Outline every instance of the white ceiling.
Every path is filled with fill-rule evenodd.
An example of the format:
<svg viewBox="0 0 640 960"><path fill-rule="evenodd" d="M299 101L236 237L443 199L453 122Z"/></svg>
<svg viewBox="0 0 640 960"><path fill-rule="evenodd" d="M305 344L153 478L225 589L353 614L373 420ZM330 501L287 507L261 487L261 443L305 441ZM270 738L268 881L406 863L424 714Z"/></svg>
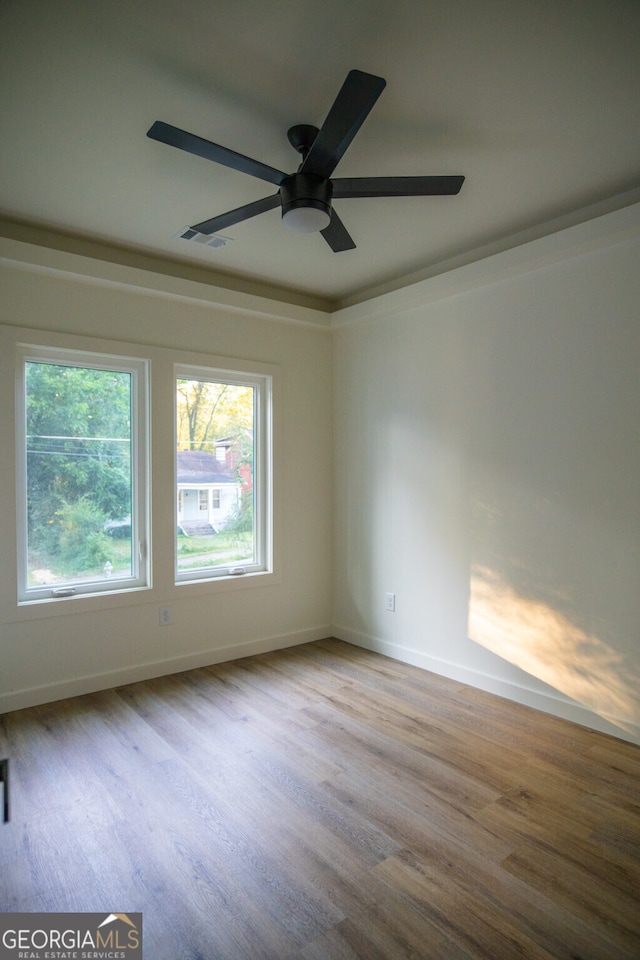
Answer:
<svg viewBox="0 0 640 960"><path fill-rule="evenodd" d="M640 197L640 2L634 0L226 0L4 0L0 5L0 130L2 138L0 213L7 219L205 267L220 284L258 281L289 290L288 297L311 295L328 304L346 303L432 272L451 258L471 258L475 251L569 214L578 220L590 204L620 206ZM388 84L336 171L335 176L465 174L465 183L458 197L341 200L335 206L358 248L335 255L319 235L296 235L281 225L277 209L223 231L233 242L218 251L175 238L180 228L273 193L273 186L146 138L146 131L157 118L292 173L299 162L285 135L293 123L321 124L351 67L383 76Z"/></svg>

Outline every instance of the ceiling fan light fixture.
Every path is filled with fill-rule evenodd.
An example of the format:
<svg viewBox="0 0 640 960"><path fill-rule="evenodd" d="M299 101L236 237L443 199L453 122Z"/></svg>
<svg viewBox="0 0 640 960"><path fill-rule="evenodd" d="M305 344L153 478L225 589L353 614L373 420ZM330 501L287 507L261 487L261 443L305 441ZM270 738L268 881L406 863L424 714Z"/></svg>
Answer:
<svg viewBox="0 0 640 960"><path fill-rule="evenodd" d="M283 210L282 221L286 227L295 232L306 233L318 232L326 228L330 222L330 208L317 202L311 201L299 201L286 210Z"/></svg>
<svg viewBox="0 0 640 960"><path fill-rule="evenodd" d="M296 173L283 179L280 185L280 192L282 207L282 221L290 230L307 233L321 231L329 225L331 218L331 209L332 187L331 182L314 175Z"/></svg>

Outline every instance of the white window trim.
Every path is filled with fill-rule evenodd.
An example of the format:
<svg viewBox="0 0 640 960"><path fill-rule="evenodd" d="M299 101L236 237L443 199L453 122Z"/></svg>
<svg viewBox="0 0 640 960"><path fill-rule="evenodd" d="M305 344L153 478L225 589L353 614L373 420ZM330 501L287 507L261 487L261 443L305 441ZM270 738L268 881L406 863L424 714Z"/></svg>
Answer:
<svg viewBox="0 0 640 960"><path fill-rule="evenodd" d="M148 494L149 486L149 361L139 357L34 344L19 343L17 347L16 392L16 476L18 605L26 605L48 601L133 591L150 587L150 534ZM67 582L54 585L29 586L27 564L27 501L26 410L25 369L28 361L48 363L124 372L131 375L132 503L132 575L113 580L103 579Z"/></svg>
<svg viewBox="0 0 640 960"><path fill-rule="evenodd" d="M253 466L255 561L241 561L234 565L218 565L180 571L177 562L177 497L174 531L175 584L182 585L273 573L273 376L269 373L245 372L230 361L229 366L174 363L174 443L177 432L176 380L181 379L205 380L254 387L254 462ZM175 487L177 485L177 456L174 460Z"/></svg>

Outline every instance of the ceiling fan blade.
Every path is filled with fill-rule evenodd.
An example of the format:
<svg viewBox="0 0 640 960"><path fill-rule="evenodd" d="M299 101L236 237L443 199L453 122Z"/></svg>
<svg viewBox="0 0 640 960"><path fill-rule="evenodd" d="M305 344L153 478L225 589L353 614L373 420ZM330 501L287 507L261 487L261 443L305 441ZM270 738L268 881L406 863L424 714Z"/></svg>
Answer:
<svg viewBox="0 0 640 960"><path fill-rule="evenodd" d="M421 177L383 177L361 178L342 178L333 180L333 197L338 198L389 197L416 196L454 195L460 192L465 176L423 176Z"/></svg>
<svg viewBox="0 0 640 960"><path fill-rule="evenodd" d="M229 149L160 121L156 121L146 134L150 138L244 173L274 184L279 185L286 174L274 168Z"/></svg>
<svg viewBox="0 0 640 960"><path fill-rule="evenodd" d="M386 85L386 81L379 77L356 70L351 70L348 75L333 104L319 132L301 166L300 172L317 175L325 179L329 178Z"/></svg>
<svg viewBox="0 0 640 960"><path fill-rule="evenodd" d="M235 209L227 213L212 218L192 226L191 229L204 234L213 234L232 225L273 209L280 205L280 193L270 196Z"/></svg>
<svg viewBox="0 0 640 960"><path fill-rule="evenodd" d="M336 212L332 208L330 224L320 232L326 241L334 252L342 252L351 249L355 249L356 245L341 221Z"/></svg>

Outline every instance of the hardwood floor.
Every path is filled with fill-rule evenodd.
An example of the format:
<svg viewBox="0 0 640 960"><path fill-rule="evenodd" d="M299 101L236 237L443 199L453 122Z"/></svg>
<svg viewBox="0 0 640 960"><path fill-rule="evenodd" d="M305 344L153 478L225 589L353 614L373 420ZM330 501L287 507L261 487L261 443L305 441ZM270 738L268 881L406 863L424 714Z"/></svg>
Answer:
<svg viewBox="0 0 640 960"><path fill-rule="evenodd" d="M12 820L0 828L0 911L142 912L146 960L507 960L638 960L640 956L640 748L334 640L329 640L0 716L0 756L11 757Z"/></svg>

